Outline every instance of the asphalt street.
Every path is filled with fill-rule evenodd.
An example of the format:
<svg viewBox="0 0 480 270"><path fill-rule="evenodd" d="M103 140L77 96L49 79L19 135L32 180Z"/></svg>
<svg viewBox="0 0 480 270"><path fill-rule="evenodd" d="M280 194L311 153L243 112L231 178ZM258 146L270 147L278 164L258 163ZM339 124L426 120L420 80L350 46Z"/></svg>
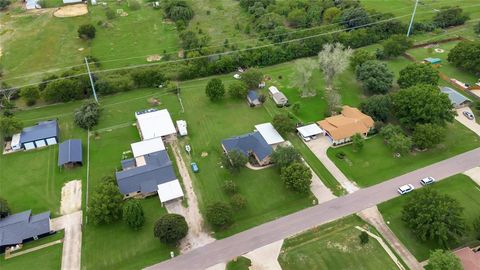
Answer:
<svg viewBox="0 0 480 270"><path fill-rule="evenodd" d="M359 190L355 192L297 212L258 226L224 239L219 240L171 259L149 267L146 269L164 270L181 270L204 269L215 264L228 261L238 256L266 245L294 235L309 229L355 213L400 195L396 191L399 186L406 184L413 184L416 188L420 188L419 180L427 176L432 176L439 180L465 171L480 165L480 148L479 148L411 172L370 187Z"/></svg>

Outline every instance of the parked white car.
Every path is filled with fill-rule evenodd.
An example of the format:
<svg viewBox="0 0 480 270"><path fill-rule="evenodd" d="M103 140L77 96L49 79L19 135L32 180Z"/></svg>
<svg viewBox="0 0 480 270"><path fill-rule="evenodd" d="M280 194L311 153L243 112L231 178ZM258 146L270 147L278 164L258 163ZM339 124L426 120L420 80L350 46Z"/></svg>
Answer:
<svg viewBox="0 0 480 270"><path fill-rule="evenodd" d="M403 195L404 194L408 193L414 190L414 186L410 184L405 185L401 186L398 189L399 194Z"/></svg>
<svg viewBox="0 0 480 270"><path fill-rule="evenodd" d="M432 177L427 177L420 180L421 185L425 186L428 185L433 184L435 181L436 180Z"/></svg>

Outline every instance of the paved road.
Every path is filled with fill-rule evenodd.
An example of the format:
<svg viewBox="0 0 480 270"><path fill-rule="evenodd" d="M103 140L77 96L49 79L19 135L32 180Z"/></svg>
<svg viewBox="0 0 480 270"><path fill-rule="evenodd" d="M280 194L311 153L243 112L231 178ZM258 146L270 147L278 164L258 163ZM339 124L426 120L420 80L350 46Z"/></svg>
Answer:
<svg viewBox="0 0 480 270"><path fill-rule="evenodd" d="M473 150L398 177L374 186L360 190L342 197L337 198L324 203L292 214L258 226L227 238L217 241L174 258L147 268L148 269L169 270L173 269L180 270L204 269L209 266L226 261L258 248L336 219L353 214L398 196L395 189L401 185L409 183L419 187L418 179L428 176L433 176L439 180L467 170L480 165L480 148Z"/></svg>

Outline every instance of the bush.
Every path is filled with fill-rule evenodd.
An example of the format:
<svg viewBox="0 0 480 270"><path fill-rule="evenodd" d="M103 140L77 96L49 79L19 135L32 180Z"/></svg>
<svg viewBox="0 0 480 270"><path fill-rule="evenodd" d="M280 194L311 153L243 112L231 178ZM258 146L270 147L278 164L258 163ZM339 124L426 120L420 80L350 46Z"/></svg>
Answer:
<svg viewBox="0 0 480 270"><path fill-rule="evenodd" d="M277 114L273 117L272 124L279 133L283 135L287 135L289 133L294 131L295 125L291 118L284 114Z"/></svg>
<svg viewBox="0 0 480 270"><path fill-rule="evenodd" d="M295 162L301 162L302 158L299 152L294 147L290 146L278 146L274 151L271 156L271 161L277 165L280 169L286 167Z"/></svg>
<svg viewBox="0 0 480 270"><path fill-rule="evenodd" d="M241 152L237 150L233 150L229 152L222 155L222 159L221 161L223 166L227 168L231 173L235 173L239 171L242 167L243 168L248 161L247 157Z"/></svg>
<svg viewBox="0 0 480 270"><path fill-rule="evenodd" d="M258 99L260 103L264 103L266 100L266 96L264 94L260 94L258 97Z"/></svg>
<svg viewBox="0 0 480 270"><path fill-rule="evenodd" d="M176 22L179 21L183 21L184 23L188 23L194 16L194 12L193 10L187 2L183 0L168 0L164 6L164 11L166 15L166 17Z"/></svg>
<svg viewBox="0 0 480 270"><path fill-rule="evenodd" d="M217 202L207 206L206 214L206 218L209 223L215 228L218 229L222 229L226 228L232 224L233 222L233 212L230 206L227 204L223 202Z"/></svg>
<svg viewBox="0 0 480 270"><path fill-rule="evenodd" d="M44 93L44 97L45 101L50 103L59 102L66 102L79 99L82 99L85 95L84 91L78 81L73 79L60 79L62 80L53 81L49 82L45 88Z"/></svg>
<svg viewBox="0 0 480 270"><path fill-rule="evenodd" d="M383 43L383 51L385 56L388 57L395 57L399 56L405 52L407 50L412 47L413 43L409 38L403 35L394 35L389 38Z"/></svg>
<svg viewBox="0 0 480 270"><path fill-rule="evenodd" d="M305 165L301 163L293 163L287 167L281 169L281 178L284 182L287 188L294 191L301 193L306 194L310 191L310 187L312 175L310 168Z"/></svg>
<svg viewBox="0 0 480 270"><path fill-rule="evenodd" d="M129 0L129 2L128 2L130 10L135 11L135 10L139 10L141 7L140 2L136 0Z"/></svg>
<svg viewBox="0 0 480 270"><path fill-rule="evenodd" d="M9 0L0 0L0 10L5 10L11 3L11 1Z"/></svg>
<svg viewBox="0 0 480 270"><path fill-rule="evenodd" d="M139 201L137 200L129 200L124 204L123 209L122 216L123 220L128 226L134 230L138 230L139 229L144 225L145 221L144 212L142 207Z"/></svg>
<svg viewBox="0 0 480 270"><path fill-rule="evenodd" d="M237 99L244 99L247 95L248 90L246 85L244 82L240 81L236 81L229 85L228 90L230 97Z"/></svg>
<svg viewBox="0 0 480 270"><path fill-rule="evenodd" d="M346 156L346 154L342 151L339 152L334 155L339 159L344 159Z"/></svg>
<svg viewBox="0 0 480 270"><path fill-rule="evenodd" d="M222 186L223 189L227 194L232 195L238 192L238 187L236 183L230 180L228 180L224 182Z"/></svg>
<svg viewBox="0 0 480 270"><path fill-rule="evenodd" d="M121 218L122 210L123 199L123 195L119 191L119 189L115 180L112 176L107 176L109 177L104 177L96 187L92 196L90 206L88 213L89 216L95 225L102 224L108 224L113 222Z"/></svg>
<svg viewBox="0 0 480 270"><path fill-rule="evenodd" d="M451 26L455 26L464 24L468 17L467 15L463 14L463 10L459 7L442 7L439 12L435 14L435 16L433 20L435 24L437 27L446 28Z"/></svg>
<svg viewBox="0 0 480 270"><path fill-rule="evenodd" d="M263 78L263 74L259 69L255 68L248 68L241 76L241 80L246 84L249 89L257 89L260 83L262 82Z"/></svg>
<svg viewBox="0 0 480 270"><path fill-rule="evenodd" d="M165 83L166 82L166 78L162 72L157 68L146 68L142 69L137 69L131 73L131 76L133 81L136 86L140 88L153 87L157 87Z"/></svg>
<svg viewBox="0 0 480 270"><path fill-rule="evenodd" d="M184 217L180 215L176 214L166 214L157 220L154 226L154 236L159 239L162 243L169 244L176 244L188 234L188 225Z"/></svg>
<svg viewBox="0 0 480 270"><path fill-rule="evenodd" d="M119 75L118 76L100 77L95 83L97 93L103 94L105 95L120 92L128 91L134 88L134 84L131 78L127 76Z"/></svg>
<svg viewBox="0 0 480 270"><path fill-rule="evenodd" d="M464 269L460 260L456 255L449 251L446 251L438 249L439 250L432 251L430 255L426 269L435 270L462 270Z"/></svg>
<svg viewBox="0 0 480 270"><path fill-rule="evenodd" d="M245 208L247 204L247 199L246 201L245 197L240 194L236 194L231 197L231 201L230 203L233 209L236 210L240 210Z"/></svg>
<svg viewBox="0 0 480 270"><path fill-rule="evenodd" d="M11 214L11 210L7 201L7 200L4 199L0 197L0 219L5 217Z"/></svg>
<svg viewBox="0 0 480 270"><path fill-rule="evenodd" d="M79 27L77 31L78 32L78 36L83 39L92 39L95 37L96 33L96 28L91 24L84 24Z"/></svg>
<svg viewBox="0 0 480 270"><path fill-rule="evenodd" d="M367 244L369 241L369 236L367 232L363 231L362 231L359 236L360 244L363 245Z"/></svg>
<svg viewBox="0 0 480 270"><path fill-rule="evenodd" d="M220 79L216 78L215 78L213 79L212 79L208 82L206 87L205 90L207 97L212 101L217 101L223 98L223 97L225 93L225 89L223 83Z"/></svg>
<svg viewBox="0 0 480 270"><path fill-rule="evenodd" d="M98 124L98 121L100 116L100 112L101 110L99 106L95 101L91 100L86 102L79 108L79 109L75 111L74 116L74 121L76 125L84 129L89 129Z"/></svg>
<svg viewBox="0 0 480 270"><path fill-rule="evenodd" d="M28 86L23 88L20 91L20 95L25 101L28 107L34 105L39 98L40 96L40 92L37 86Z"/></svg>
<svg viewBox="0 0 480 270"><path fill-rule="evenodd" d="M116 18L117 16L116 12L110 8L107 8L105 12L106 17L108 20L112 20ZM103 24L103 22L99 24L99 25Z"/></svg>

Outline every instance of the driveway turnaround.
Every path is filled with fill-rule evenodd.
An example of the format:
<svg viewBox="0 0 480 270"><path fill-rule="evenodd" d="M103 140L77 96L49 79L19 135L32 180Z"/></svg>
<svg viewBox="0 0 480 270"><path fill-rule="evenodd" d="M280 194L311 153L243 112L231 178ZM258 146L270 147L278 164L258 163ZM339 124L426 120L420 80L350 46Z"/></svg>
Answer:
<svg viewBox="0 0 480 270"><path fill-rule="evenodd" d="M224 239L219 240L174 258L146 268L164 270L170 269L181 270L203 269L216 264L230 260L248 252L323 224L358 212L398 196L397 187L406 184L413 184L416 188L420 188L419 180L427 176L432 176L439 180L465 171L480 165L480 147L473 150L394 178L390 180L323 203L275 220L258 226Z"/></svg>

